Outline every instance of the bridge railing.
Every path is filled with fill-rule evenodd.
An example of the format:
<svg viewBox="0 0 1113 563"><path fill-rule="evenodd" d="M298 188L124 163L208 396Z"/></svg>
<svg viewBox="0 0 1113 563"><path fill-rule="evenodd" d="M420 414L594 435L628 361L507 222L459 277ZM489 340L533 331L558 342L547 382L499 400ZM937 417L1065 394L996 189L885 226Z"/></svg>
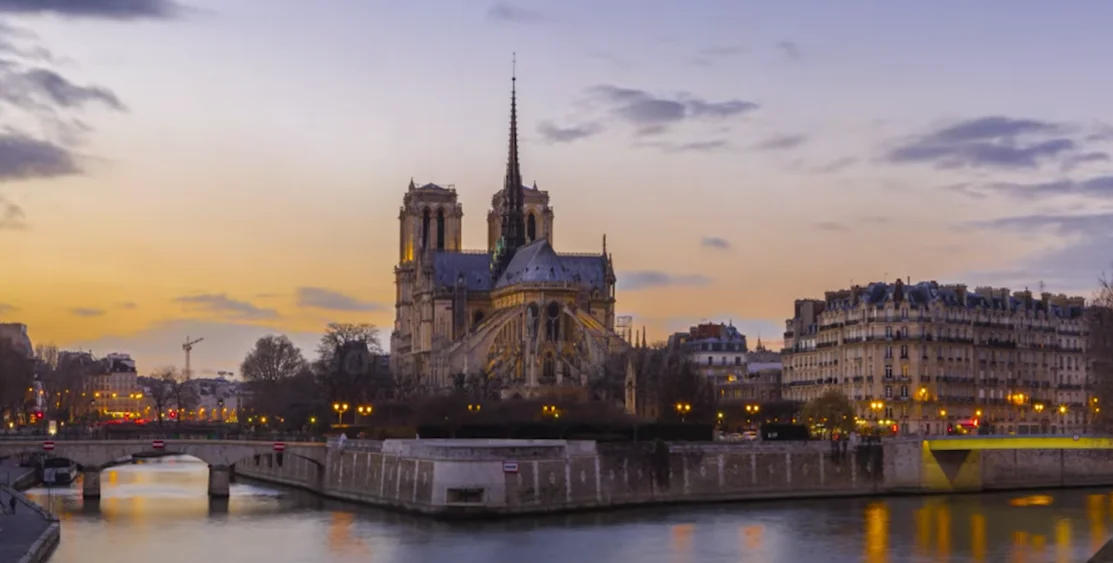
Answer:
<svg viewBox="0 0 1113 563"><path fill-rule="evenodd" d="M272 442L276 441L289 442L318 442L323 443L327 440L320 435L243 433L235 432L161 432L120 434L97 432L74 432L76 433L40 434L0 434L0 442L11 442L15 441L38 442L52 441L56 442L77 441L125 441L154 440L211 440Z"/></svg>

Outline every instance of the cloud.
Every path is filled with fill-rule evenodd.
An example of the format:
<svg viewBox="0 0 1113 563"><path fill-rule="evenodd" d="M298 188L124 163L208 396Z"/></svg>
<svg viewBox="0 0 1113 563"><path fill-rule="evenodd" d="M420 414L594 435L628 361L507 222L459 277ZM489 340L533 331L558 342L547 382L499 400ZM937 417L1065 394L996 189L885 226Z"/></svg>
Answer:
<svg viewBox="0 0 1113 563"><path fill-rule="evenodd" d="M1019 234L1051 234L1059 239L1058 244L1036 250L1002 270L971 272L972 279L996 279L998 283L1007 283L1013 286L1027 285L1032 288L1041 281L1046 282L1050 291L1087 291L1096 287L1099 276L1113 265L1113 212L1094 213L1073 215L1037 214L1005 217L968 223L963 226L989 230L1001 230Z"/></svg>
<svg viewBox="0 0 1113 563"><path fill-rule="evenodd" d="M803 59L803 51L797 43L790 41L779 41L776 46L779 51L785 56L791 60L798 61Z"/></svg>
<svg viewBox="0 0 1113 563"><path fill-rule="evenodd" d="M122 302L118 304L118 308L125 310L129 310L137 308L138 304L134 302Z"/></svg>
<svg viewBox="0 0 1113 563"><path fill-rule="evenodd" d="M16 312L20 309L12 305L0 302L0 315L4 315Z"/></svg>
<svg viewBox="0 0 1113 563"><path fill-rule="evenodd" d="M705 236L700 241L700 247L722 250L730 249L732 245L729 241L723 238L714 236Z"/></svg>
<svg viewBox="0 0 1113 563"><path fill-rule="evenodd" d="M822 221L814 224L814 227L819 230L829 232L847 232L851 229L845 224L832 221Z"/></svg>
<svg viewBox="0 0 1113 563"><path fill-rule="evenodd" d="M965 184L955 184L952 188L971 197L978 198L984 198L987 194L996 193L1021 199L1034 200L1065 195L1080 196L1095 199L1113 200L1113 175L1103 175L1080 180L1072 180L1068 179L1044 182L1030 183L1019 183L999 182L976 187Z"/></svg>
<svg viewBox="0 0 1113 563"><path fill-rule="evenodd" d="M603 131L602 125L598 123L590 123L565 127L558 126L549 121L543 121L539 126L538 131L545 142L552 143L566 143L584 139L597 135Z"/></svg>
<svg viewBox="0 0 1113 563"><path fill-rule="evenodd" d="M279 316L277 310L259 307L249 302L233 299L224 294L199 294L197 295L178 297L175 301L183 305L190 310L209 313L236 320L261 320L277 318Z"/></svg>
<svg viewBox="0 0 1113 563"><path fill-rule="evenodd" d="M184 12L184 6L173 0L0 0L0 13L10 13L22 15L54 15L83 18L98 18L122 20L147 19L162 19L175 17Z"/></svg>
<svg viewBox="0 0 1113 563"><path fill-rule="evenodd" d="M531 24L543 22L547 20L546 16L540 12L512 4L508 2L496 2L487 10L487 18L495 21L516 23L523 24Z"/></svg>
<svg viewBox="0 0 1113 563"><path fill-rule="evenodd" d="M1062 124L1030 119L1017 119L1000 116L989 116L959 122L902 142L885 153L884 159L895 164L929 164L940 169L983 168L1010 169L1035 169L1048 160L1077 158L1081 141L1072 138L1072 128ZM1087 151L1091 158L1097 153Z"/></svg>
<svg viewBox="0 0 1113 563"><path fill-rule="evenodd" d="M70 309L70 313L75 316L89 318L102 316L106 313L105 309L78 307Z"/></svg>
<svg viewBox="0 0 1113 563"><path fill-rule="evenodd" d="M21 230L26 228L25 214L22 208L18 205L6 199L0 194L0 230ZM0 151L1 156L3 151Z"/></svg>
<svg viewBox="0 0 1113 563"><path fill-rule="evenodd" d="M69 149L50 142L33 138L22 133L9 130L7 133L0 132L0 181L24 180L34 178L46 178L78 174L82 171L78 164L74 155ZM4 86L0 81L0 89Z"/></svg>
<svg viewBox="0 0 1113 563"><path fill-rule="evenodd" d="M795 148L805 143L809 138L805 135L779 135L767 139L752 146L752 150L785 150Z"/></svg>
<svg viewBox="0 0 1113 563"><path fill-rule="evenodd" d="M667 287L690 286L703 286L711 283L711 279L703 275L697 274L683 275L651 270L624 272L618 276L618 285L621 289L631 291Z"/></svg>
<svg viewBox="0 0 1113 563"><path fill-rule="evenodd" d="M33 31L3 23L0 27L0 112L5 113L5 122L17 121L19 117L37 125L37 134L28 133L31 129L17 129L11 126L0 127L0 181L15 181L71 175L82 173L75 150L92 129L75 115L96 105L118 111L127 110L121 100L110 90L104 87L78 84L45 65L55 60L54 54L38 43L38 37ZM122 0L97 2L74 0L19 1L0 0L0 12L88 14L98 10L102 13L123 13L128 10L141 11L143 2Z"/></svg>
<svg viewBox="0 0 1113 563"><path fill-rule="evenodd" d="M727 140L716 140L696 141L684 143L661 143L657 145L668 152L714 152L730 148L730 144Z"/></svg>
<svg viewBox="0 0 1113 563"><path fill-rule="evenodd" d="M808 173L815 174L825 174L836 173L857 163L859 159L852 157L843 157L825 164L810 167L805 169Z"/></svg>
<svg viewBox="0 0 1113 563"><path fill-rule="evenodd" d="M336 311L379 311L385 309L381 304L362 301L350 296L324 288L314 287L299 287L296 291L297 306L302 307L313 308Z"/></svg>
<svg viewBox="0 0 1113 563"><path fill-rule="evenodd" d="M691 58L691 63L697 66L710 66L720 60L733 57L745 53L746 49L740 45L721 45L705 48L700 50Z"/></svg>
<svg viewBox="0 0 1113 563"><path fill-rule="evenodd" d="M737 99L718 101L710 101L686 95L669 97L655 95L643 90L609 85L600 85L589 89L587 93L588 99L603 105L612 116L635 127L639 134L659 134L671 126L688 120L721 120L740 116L755 110L759 107L756 103Z"/></svg>

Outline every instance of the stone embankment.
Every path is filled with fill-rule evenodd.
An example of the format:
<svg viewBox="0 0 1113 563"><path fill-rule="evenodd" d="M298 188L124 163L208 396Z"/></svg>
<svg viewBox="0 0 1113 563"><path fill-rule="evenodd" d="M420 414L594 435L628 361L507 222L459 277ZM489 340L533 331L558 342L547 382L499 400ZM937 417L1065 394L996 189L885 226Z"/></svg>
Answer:
<svg viewBox="0 0 1113 563"><path fill-rule="evenodd" d="M35 484L38 477L35 469L19 467L13 460L0 460L0 534L0 563L41 563L49 560L60 540L60 524L56 517L18 492ZM12 499L15 500L13 509Z"/></svg>
<svg viewBox="0 0 1113 563"><path fill-rule="evenodd" d="M929 452L920 439L891 441L840 451L825 443L604 444L587 441L533 440L405 440L332 442L323 463L289 454L258 456L234 468L237 475L308 489L324 496L443 517L504 516L644 505L772 499L963 492L1010 489L1113 485L1113 450L1085 449L1004 449L976 452Z"/></svg>

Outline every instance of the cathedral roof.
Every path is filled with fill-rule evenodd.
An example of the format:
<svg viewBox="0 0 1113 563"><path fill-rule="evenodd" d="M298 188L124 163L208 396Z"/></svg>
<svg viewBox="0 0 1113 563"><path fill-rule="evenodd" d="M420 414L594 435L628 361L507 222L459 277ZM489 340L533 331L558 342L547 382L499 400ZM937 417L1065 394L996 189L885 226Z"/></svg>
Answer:
<svg viewBox="0 0 1113 563"><path fill-rule="evenodd" d="M521 248L512 259L506 272L495 284L491 278L490 265L491 258L488 253L439 251L432 253L434 283L437 288L444 289L455 287L457 280L462 277L469 291L488 291L517 283L530 282L564 281L579 284L589 290L606 291L606 261L602 255L584 254L556 254L546 240L542 239Z"/></svg>
<svg viewBox="0 0 1113 563"><path fill-rule="evenodd" d="M471 291L489 291L492 287L490 269L490 255L486 253L437 251L433 255L434 282L436 287L441 288L454 287L458 279L463 276L467 289Z"/></svg>
<svg viewBox="0 0 1113 563"><path fill-rule="evenodd" d="M539 239L516 250L505 270L495 285L496 289L519 283L542 282L562 282L571 283L576 281L573 277L574 273L568 270L546 239Z"/></svg>

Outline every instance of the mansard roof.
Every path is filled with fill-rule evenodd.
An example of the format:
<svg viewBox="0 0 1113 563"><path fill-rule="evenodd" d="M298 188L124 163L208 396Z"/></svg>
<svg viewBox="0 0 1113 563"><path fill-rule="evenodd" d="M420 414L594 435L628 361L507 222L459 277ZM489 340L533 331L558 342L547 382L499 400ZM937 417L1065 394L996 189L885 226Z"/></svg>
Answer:
<svg viewBox="0 0 1113 563"><path fill-rule="evenodd" d="M877 282L864 287L830 293L826 303L826 309L849 309L859 305L873 306L879 308L884 307L886 303L906 301L912 308L924 308L937 304L947 307L963 308L970 310L998 310L1012 313L1021 310L1047 311L1049 315L1067 318L1081 317L1084 307L1072 304L1050 303L1036 296L1030 299L1016 295L1011 295L1005 290L986 295L978 291L965 290L953 285L941 285L935 281L906 284L899 281L893 284Z"/></svg>

